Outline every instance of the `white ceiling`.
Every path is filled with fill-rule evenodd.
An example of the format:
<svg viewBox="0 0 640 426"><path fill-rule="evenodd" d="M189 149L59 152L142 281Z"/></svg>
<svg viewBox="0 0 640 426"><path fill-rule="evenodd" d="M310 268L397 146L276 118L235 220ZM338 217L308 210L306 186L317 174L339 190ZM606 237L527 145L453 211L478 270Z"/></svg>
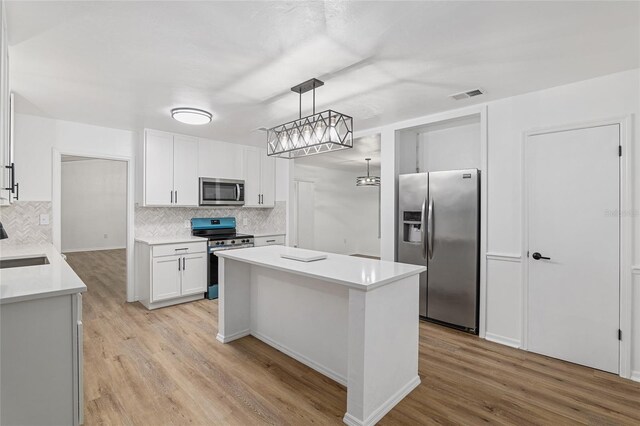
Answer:
<svg viewBox="0 0 640 426"><path fill-rule="evenodd" d="M361 172L360 175L366 175L366 163L365 158L371 158L370 167L371 173L379 173L380 169L380 152L381 148L380 141L380 134L373 135L354 139L352 148L324 154L298 158L294 160L296 165L300 164L319 167L337 169L353 172Z"/></svg>
<svg viewBox="0 0 640 426"><path fill-rule="evenodd" d="M317 91L317 110L332 108L354 117L355 130L369 128L390 122L638 67L639 59L639 4L635 2L250 2L113 2L37 2L7 1L7 8L13 89L17 95L17 111L118 128L137 130L147 127L242 143L262 143L266 136L255 128L270 127L298 116L298 98L288 88L315 76L327 83ZM214 123L199 127L180 124L169 118L170 108L187 105L212 111ZM486 89L486 96L455 102L447 95L476 87ZM310 109L310 96L302 99L306 114Z"/></svg>

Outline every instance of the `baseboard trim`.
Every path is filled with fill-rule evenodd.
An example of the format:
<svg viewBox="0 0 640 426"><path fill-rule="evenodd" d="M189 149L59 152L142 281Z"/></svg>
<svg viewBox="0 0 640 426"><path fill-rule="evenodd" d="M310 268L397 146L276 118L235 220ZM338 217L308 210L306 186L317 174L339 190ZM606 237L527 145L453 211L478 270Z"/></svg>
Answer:
<svg viewBox="0 0 640 426"><path fill-rule="evenodd" d="M636 371L632 371L630 378L631 380L635 381L640 382L640 370L634 370Z"/></svg>
<svg viewBox="0 0 640 426"><path fill-rule="evenodd" d="M418 375L412 379L381 405L364 421L358 419L347 412L343 419L344 423L350 426L370 426L374 425L378 422L402 400L418 386L420 385L421 381Z"/></svg>
<svg viewBox="0 0 640 426"><path fill-rule="evenodd" d="M87 248L65 249L61 251L64 253L87 252L96 251L117 250L124 249L128 248L125 246L127 245L123 246L106 247L92 248Z"/></svg>
<svg viewBox="0 0 640 426"><path fill-rule="evenodd" d="M521 348L521 343L519 340L502 336L487 332L485 335L485 339L490 341L511 347L519 349Z"/></svg>
<svg viewBox="0 0 640 426"><path fill-rule="evenodd" d="M222 343L228 343L241 338L247 336L251 334L251 331L248 329L244 330L242 330L238 332L225 336L220 333L217 334L216 339Z"/></svg>
<svg viewBox="0 0 640 426"><path fill-rule="evenodd" d="M486 253L486 259L489 260L502 261L520 263L521 261L521 255L511 254L497 253L493 252L495 253Z"/></svg>
<svg viewBox="0 0 640 426"><path fill-rule="evenodd" d="M251 334L259 340L273 347L283 353L317 371L335 381L346 387L347 385L347 378L329 368L317 363L296 351L289 348L273 340L267 336L259 332L251 331Z"/></svg>

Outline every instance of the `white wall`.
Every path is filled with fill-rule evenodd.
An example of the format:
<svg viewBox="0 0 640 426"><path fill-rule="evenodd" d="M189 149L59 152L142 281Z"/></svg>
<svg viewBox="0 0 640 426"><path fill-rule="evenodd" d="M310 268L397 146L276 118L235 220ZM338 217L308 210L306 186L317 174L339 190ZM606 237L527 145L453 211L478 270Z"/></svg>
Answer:
<svg viewBox="0 0 640 426"><path fill-rule="evenodd" d="M396 143L398 147L398 173L431 172L435 171L469 169L474 168L481 169L481 158L480 117L477 115L457 120L450 120L444 123L404 130L396 132Z"/></svg>
<svg viewBox="0 0 640 426"><path fill-rule="evenodd" d="M102 160L94 160L68 161L62 163L61 172L62 189L61 194L61 243L63 252L126 248L127 178L127 163L122 161Z"/></svg>
<svg viewBox="0 0 640 426"><path fill-rule="evenodd" d="M297 164L293 167L295 179L315 182L314 211L314 245L313 249L323 251L344 254L362 254L374 256L379 256L378 221L378 187L355 187L356 177L363 173Z"/></svg>
<svg viewBox="0 0 640 426"><path fill-rule="evenodd" d="M633 159L630 163L636 168L640 163L640 151L638 147L640 74L637 69L491 102L486 105L488 112L488 165L485 174L488 186L487 280L487 297L486 330L487 336L502 343L518 346L522 345L522 235L522 159L521 144L524 133L531 130L620 117L633 114L632 151ZM401 161L395 155L396 131L456 116L468 115L480 109L482 105L418 118L358 133L357 137L372 133L382 133L382 237L381 242L382 258L393 260L395 218L395 176ZM633 287L633 314L632 369L640 379L640 304L638 278ZM623 213L634 218L634 247L640 242L638 189L640 185L640 173L636 170L633 184L634 204L633 211ZM640 268L640 251L634 249L636 268Z"/></svg>
<svg viewBox="0 0 640 426"><path fill-rule="evenodd" d="M15 125L15 149L16 181L20 183L20 201L52 201L52 149L55 148L64 153L89 156L115 156L133 159L137 136L136 132L114 129L23 114L16 114Z"/></svg>

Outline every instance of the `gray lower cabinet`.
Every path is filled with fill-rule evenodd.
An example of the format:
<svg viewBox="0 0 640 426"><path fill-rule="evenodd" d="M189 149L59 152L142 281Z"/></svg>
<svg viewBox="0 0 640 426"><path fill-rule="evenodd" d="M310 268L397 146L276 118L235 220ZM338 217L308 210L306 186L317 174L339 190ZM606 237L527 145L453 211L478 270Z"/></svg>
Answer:
<svg viewBox="0 0 640 426"><path fill-rule="evenodd" d="M0 425L77 425L83 423L83 346L82 295L77 293L4 304L0 306Z"/></svg>

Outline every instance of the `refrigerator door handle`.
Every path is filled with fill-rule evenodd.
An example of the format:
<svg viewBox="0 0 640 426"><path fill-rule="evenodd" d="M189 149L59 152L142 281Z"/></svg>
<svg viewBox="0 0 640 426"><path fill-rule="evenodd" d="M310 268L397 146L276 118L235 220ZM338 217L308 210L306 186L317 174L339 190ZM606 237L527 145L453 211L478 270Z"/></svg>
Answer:
<svg viewBox="0 0 640 426"><path fill-rule="evenodd" d="M427 200L426 197L423 201L421 211L421 248L422 256L426 261L427 257L427 253L426 222L426 208Z"/></svg>
<svg viewBox="0 0 640 426"><path fill-rule="evenodd" d="M427 219L428 237L427 252L429 260L433 259L434 243L434 202L433 198L430 198L429 202Z"/></svg>

